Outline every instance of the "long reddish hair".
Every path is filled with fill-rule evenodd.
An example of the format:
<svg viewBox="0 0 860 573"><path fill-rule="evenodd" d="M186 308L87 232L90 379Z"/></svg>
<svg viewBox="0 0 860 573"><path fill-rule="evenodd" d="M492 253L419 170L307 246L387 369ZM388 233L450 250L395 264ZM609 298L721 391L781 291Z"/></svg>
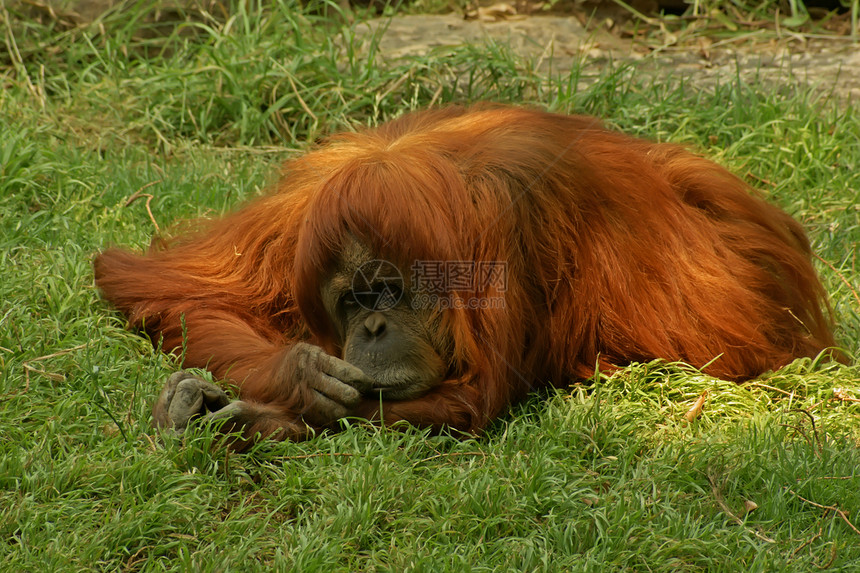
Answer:
<svg viewBox="0 0 860 573"><path fill-rule="evenodd" d="M134 323L164 338L164 349L183 346L182 314L206 322L199 309L230 317L260 339L258 352L271 352L295 340L309 340L335 353L334 330L320 296L321 283L347 240L359 239L379 257L408 270L414 260L505 262L507 287L456 293L462 297L503 297L505 304L494 308L444 310L441 323L452 339L451 375L438 394L451 397L442 407L437 396L399 406L408 420L433 419L432 408L462 411L441 422L477 429L534 386L567 384L572 379L655 358L683 361L729 381L747 379L834 345L825 293L811 264L809 244L800 225L727 170L676 145L652 143L607 130L593 117L557 115L514 107L450 108L411 114L372 130L336 136L314 151L285 165L281 183L268 195L168 248L142 257L114 249L103 253L96 262L98 287ZM248 372L230 341L190 331L185 343L195 364L238 381Z"/></svg>

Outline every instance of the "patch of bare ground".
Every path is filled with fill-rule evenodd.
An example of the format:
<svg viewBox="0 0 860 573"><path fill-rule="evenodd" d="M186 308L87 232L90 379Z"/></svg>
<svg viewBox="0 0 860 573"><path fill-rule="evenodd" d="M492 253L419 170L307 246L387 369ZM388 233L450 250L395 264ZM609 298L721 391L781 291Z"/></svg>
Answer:
<svg viewBox="0 0 860 573"><path fill-rule="evenodd" d="M756 80L775 89L793 84L813 86L825 93L831 93L843 103L860 101L860 46L845 36L820 37L784 32L777 39L763 29L721 40L699 37L688 40L676 40L667 32L664 45L619 36L603 30L587 30L576 17L569 15L504 16L491 14L471 19L453 13L444 15L403 15L388 19L374 19L358 28L367 34L381 34L381 52L388 58L406 58L460 45L492 42L526 58L541 70L568 71L580 63L586 73L598 70L609 62L636 62L637 71L659 77L683 79L685 83L706 88L714 83L732 81L739 76L743 80Z"/></svg>
<svg viewBox="0 0 860 573"><path fill-rule="evenodd" d="M539 71L564 73L581 64L583 82L610 62L636 62L636 72L678 81L701 88L736 80L757 81L774 90L797 86L811 86L845 104L860 101L860 42L852 42L850 35L850 14L817 10L819 34L799 33L787 28L779 29L779 19L740 22L742 29L726 35L725 31L748 16L740 13L680 17L687 31L673 31L666 20L651 16L658 8L688 8L682 0L629 0L626 8L616 2L592 0L558 0L550 13L542 13L542 0L524 0L486 5L494 0L479 0L464 13L400 15L390 18L379 18L357 25L359 35L381 34L381 50L386 58L409 58L433 50L492 41L527 59ZM116 0L21 0L39 14L69 25L84 25L118 4ZM169 20L177 13L183 19L202 11L217 18L226 18L228 9L220 0L165 0L154 17ZM351 0L358 5L373 4L374 0ZM348 11L350 0L339 0Z"/></svg>

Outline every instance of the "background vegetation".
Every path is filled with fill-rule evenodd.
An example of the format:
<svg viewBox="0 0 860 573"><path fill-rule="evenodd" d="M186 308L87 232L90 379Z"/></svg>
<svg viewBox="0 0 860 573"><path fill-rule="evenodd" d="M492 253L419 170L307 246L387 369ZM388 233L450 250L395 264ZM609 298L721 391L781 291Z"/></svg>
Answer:
<svg viewBox="0 0 860 573"><path fill-rule="evenodd" d="M229 456L204 428L165 445L149 425L150 402L177 363L155 351L100 300L92 282L92 255L109 243L145 248L156 229L189 217L218 215L261 192L283 161L327 133L375 123L422 106L489 99L599 115L626 132L691 145L742 174L806 225L833 305L839 341L854 357L860 348L857 248L860 232L860 118L854 105L826 91L733 80L705 89L681 78L648 78L631 65L574 66L572 73L545 73L497 45L438 50L413 60L389 61L371 37L358 33L362 12L345 19L336 6L279 1L237 3L218 13L214 3L167 13L151 2L126 2L91 23L78 22L37 3L0 6L4 36L0 66L0 569L11 571L274 571L600 571L763 571L856 570L860 565L860 368L803 360L741 387L709 378L678 365L638 364L610 378L530 400L494 425L483 439L466 440L345 423L345 431L303 443L265 444L247 456ZM776 3L756 4L773 18ZM704 395L702 412L687 415Z"/></svg>

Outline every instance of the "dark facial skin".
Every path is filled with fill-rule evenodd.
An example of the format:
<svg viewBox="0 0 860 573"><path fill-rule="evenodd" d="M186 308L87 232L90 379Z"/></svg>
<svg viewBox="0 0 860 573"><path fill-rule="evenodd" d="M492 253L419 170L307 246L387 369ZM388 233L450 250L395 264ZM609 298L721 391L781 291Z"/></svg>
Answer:
<svg viewBox="0 0 860 573"><path fill-rule="evenodd" d="M420 397L449 377L451 336L443 326L439 312L432 308L412 308L410 289L403 278L404 274L388 263L379 264L367 248L355 241L345 246L340 260L321 288L321 294L327 311L335 327L341 356L331 356L318 346L302 342L295 343L283 357L279 371L284 375L280 382L303 396L301 410L282 419L267 405L239 400L231 401L221 388L190 372L181 371L171 377L153 408L153 415L157 425L182 432L192 419L199 417L223 422L227 431L243 427L251 436L254 431L261 431L266 435L302 435L305 422L321 427L352 414L363 397L390 400L403 400Z"/></svg>
<svg viewBox="0 0 860 573"><path fill-rule="evenodd" d="M431 308L413 309L408 282L409 274L401 272L385 261L379 262L368 249L356 241L345 246L336 269L323 284L321 292L326 308L336 327L343 351L341 359L360 369L374 381L370 395L380 395L385 399L406 399L420 396L444 380L448 370L449 342L450 338L441 326L440 315Z"/></svg>

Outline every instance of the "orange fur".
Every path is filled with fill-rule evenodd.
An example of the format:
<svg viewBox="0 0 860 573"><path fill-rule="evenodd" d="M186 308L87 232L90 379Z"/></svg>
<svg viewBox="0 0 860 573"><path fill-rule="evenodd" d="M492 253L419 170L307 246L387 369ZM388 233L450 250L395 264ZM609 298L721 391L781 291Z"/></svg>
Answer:
<svg viewBox="0 0 860 573"><path fill-rule="evenodd" d="M455 376L422 398L382 403L384 420L477 431L531 388L549 385L563 386L594 371L657 358L686 362L724 379L744 380L834 345L824 291L809 260L810 249L801 226L726 170L675 145L651 143L606 130L592 117L556 115L509 106L467 110L455 108L411 114L372 130L336 136L316 150L287 164L280 185L270 194L166 249L141 256L110 248L95 259L96 281L106 298L168 350L186 346L185 366L205 367L238 387L242 400L268 405L271 415L250 430L296 438L303 434L295 423L303 397L278 366L290 343L305 339L337 355L332 326L320 299L320 284L348 234L368 243L377 256L408 268L413 260L506 261L507 291L462 293L467 296L504 296L504 308L445 310L444 323L453 336ZM369 417L378 415L379 402L369 399L358 412Z"/></svg>

